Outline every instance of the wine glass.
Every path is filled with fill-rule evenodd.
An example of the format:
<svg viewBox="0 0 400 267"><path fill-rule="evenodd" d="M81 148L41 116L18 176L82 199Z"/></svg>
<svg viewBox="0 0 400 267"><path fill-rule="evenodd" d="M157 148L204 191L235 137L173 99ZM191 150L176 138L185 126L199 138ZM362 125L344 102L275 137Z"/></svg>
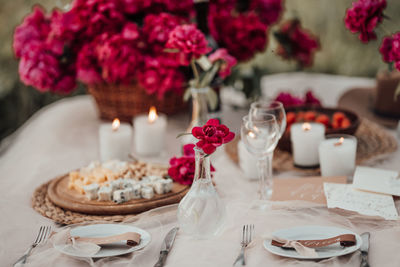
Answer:
<svg viewBox="0 0 400 267"><path fill-rule="evenodd" d="M241 138L248 151L257 157L257 165L259 173L260 187L260 200L266 200L272 195L272 176L269 170L273 167L269 164L268 155L273 152L280 137L279 127L274 115L270 114L266 114L261 118L252 118L248 115L242 118L241 133Z"/></svg>
<svg viewBox="0 0 400 267"><path fill-rule="evenodd" d="M254 102L250 105L249 115L251 119L261 119L266 116L270 115L274 115L276 119L277 123L279 127L279 140L285 132L287 123L286 119L286 115L284 107L282 103L278 101L262 100ZM272 167L273 152L267 155L268 164L271 166L271 168L268 169L269 173L268 175L272 176Z"/></svg>

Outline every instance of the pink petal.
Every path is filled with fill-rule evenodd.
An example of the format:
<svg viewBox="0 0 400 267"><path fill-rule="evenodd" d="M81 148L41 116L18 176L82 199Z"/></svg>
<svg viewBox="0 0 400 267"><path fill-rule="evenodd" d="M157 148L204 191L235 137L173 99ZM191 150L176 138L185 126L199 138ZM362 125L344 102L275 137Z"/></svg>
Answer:
<svg viewBox="0 0 400 267"><path fill-rule="evenodd" d="M192 130L192 134L195 138L199 139L205 136L204 135L204 134L202 130L202 127L193 127Z"/></svg>
<svg viewBox="0 0 400 267"><path fill-rule="evenodd" d="M194 144L187 144L183 146L183 154L186 156L193 156L194 154L194 150L193 150L195 146Z"/></svg>
<svg viewBox="0 0 400 267"><path fill-rule="evenodd" d="M211 119L207 121L206 125L210 125L217 126L220 124L218 120L219 119Z"/></svg>
<svg viewBox="0 0 400 267"><path fill-rule="evenodd" d="M216 148L217 147L215 147L211 144L207 144L202 147L202 148L204 152L204 153L209 154L213 154L211 153L215 152Z"/></svg>
<svg viewBox="0 0 400 267"><path fill-rule="evenodd" d="M223 142L224 144L229 142L233 140L235 136L235 133L231 132L229 132L229 133L224 139L223 137Z"/></svg>

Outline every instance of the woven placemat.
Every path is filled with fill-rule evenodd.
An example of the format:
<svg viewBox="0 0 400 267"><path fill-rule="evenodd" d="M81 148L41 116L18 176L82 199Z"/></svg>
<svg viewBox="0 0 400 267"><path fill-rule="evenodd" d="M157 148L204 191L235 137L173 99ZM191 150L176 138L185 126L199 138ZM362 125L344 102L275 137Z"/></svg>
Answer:
<svg viewBox="0 0 400 267"><path fill-rule="evenodd" d="M381 156L395 152L398 149L397 140L379 125L369 120L364 118L361 123L355 135L358 141L356 164L360 164L369 160L381 158ZM293 158L291 154L282 150L276 149L274 153L273 164L273 168L274 172L297 171L306 174L320 174L320 169L302 169L294 167L293 162ZM238 165L237 143L238 145L239 138L235 138L233 142L229 143L225 146L225 150L229 157Z"/></svg>
<svg viewBox="0 0 400 267"><path fill-rule="evenodd" d="M49 199L47 195L47 189L51 181L49 181L36 189L33 195L32 200L32 205L33 209L42 215L53 220L58 223L63 224L73 224L85 222L98 221L121 222L132 219L136 215L119 215L107 216L89 215L71 211L65 210L53 204Z"/></svg>

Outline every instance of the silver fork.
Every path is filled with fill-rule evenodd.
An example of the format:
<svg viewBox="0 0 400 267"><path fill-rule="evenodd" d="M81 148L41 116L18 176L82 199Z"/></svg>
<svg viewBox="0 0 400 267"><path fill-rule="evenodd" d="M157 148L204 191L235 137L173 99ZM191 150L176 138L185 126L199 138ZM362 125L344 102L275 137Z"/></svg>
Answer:
<svg viewBox="0 0 400 267"><path fill-rule="evenodd" d="M250 224L252 225L245 225L243 226L242 235L241 250L239 255L235 261L233 265L236 265L240 260L242 265L246 265L245 260L245 254L244 256L245 249L250 243L252 241L254 229L254 224Z"/></svg>
<svg viewBox="0 0 400 267"><path fill-rule="evenodd" d="M34 248L41 243L42 243L46 241L50 235L51 231L51 226L41 226L34 242L33 243L23 256L18 259L14 264L14 265L20 262L23 264L25 264L27 259L31 252L33 248Z"/></svg>

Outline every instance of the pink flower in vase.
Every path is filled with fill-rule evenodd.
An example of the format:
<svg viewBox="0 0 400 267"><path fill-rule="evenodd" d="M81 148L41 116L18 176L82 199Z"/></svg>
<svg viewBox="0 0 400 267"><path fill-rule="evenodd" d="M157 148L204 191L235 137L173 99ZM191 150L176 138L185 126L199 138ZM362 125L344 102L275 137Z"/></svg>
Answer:
<svg viewBox="0 0 400 267"><path fill-rule="evenodd" d="M224 125L219 123L218 119L211 119L202 127L193 127L192 132L193 136L200 140L196 144L197 147L201 149L207 154L211 154L215 152L216 148L233 140L235 136L234 132L230 132L229 128Z"/></svg>
<svg viewBox="0 0 400 267"><path fill-rule="evenodd" d="M228 50L230 54L239 60L243 61L251 59L255 53L263 51L266 47L268 38L267 33L267 26L263 24L255 12L248 12L246 13L240 14L234 17L228 17L225 19L218 21L222 24L219 25L220 33L219 37L220 39L219 43Z"/></svg>
<svg viewBox="0 0 400 267"><path fill-rule="evenodd" d="M250 9L258 12L261 20L263 23L269 26L277 22L279 19L283 10L283 0L253 0L250 4Z"/></svg>
<svg viewBox="0 0 400 267"><path fill-rule="evenodd" d="M383 38L382 44L380 48L380 52L382 55L384 61L388 63L394 63L395 67L399 70L400 70L400 32L397 32L391 36L387 36Z"/></svg>
<svg viewBox="0 0 400 267"><path fill-rule="evenodd" d="M227 50L224 48L220 48L208 56L208 59L213 63L221 59L222 63L222 64L220 68L219 75L221 78L225 78L231 74L231 69L236 65L237 61L233 56L229 55Z"/></svg>
<svg viewBox="0 0 400 267"><path fill-rule="evenodd" d="M208 53L212 49L208 45L207 41L204 35L195 25L191 24L186 24L184 25L177 26L170 32L166 47L172 49L176 49L180 55L180 64L185 65L189 65L192 59L196 59Z"/></svg>
<svg viewBox="0 0 400 267"><path fill-rule="evenodd" d="M307 67L313 64L313 58L315 51L320 48L318 38L313 35L306 30L301 28L301 24L298 19L288 21L282 25L278 32L275 33L275 37L278 39L279 45L277 50L277 54L284 58L289 60L292 59L296 60L301 67Z"/></svg>
<svg viewBox="0 0 400 267"><path fill-rule="evenodd" d="M368 41L376 39L376 34L374 31L377 25L382 22L383 18L383 12L386 7L386 0L359 0L352 3L352 7L347 10L345 20L345 26L353 33L359 33L359 38L362 42L367 43Z"/></svg>

